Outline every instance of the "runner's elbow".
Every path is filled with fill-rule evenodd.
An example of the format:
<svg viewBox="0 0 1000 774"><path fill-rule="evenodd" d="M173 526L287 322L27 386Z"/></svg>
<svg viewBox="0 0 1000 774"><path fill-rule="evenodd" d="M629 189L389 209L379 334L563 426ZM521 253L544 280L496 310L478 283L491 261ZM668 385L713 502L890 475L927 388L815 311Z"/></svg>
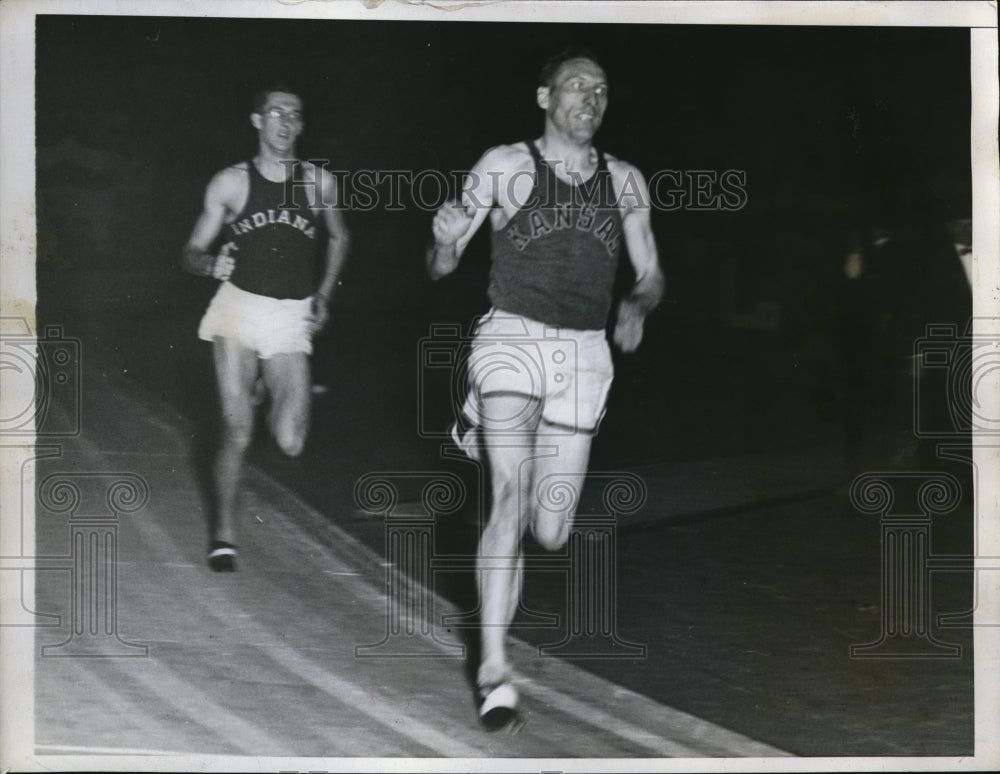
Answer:
<svg viewBox="0 0 1000 774"><path fill-rule="evenodd" d="M458 256L457 252L453 251L449 254L442 255L442 251L438 250L436 245L432 245L429 249L426 259L426 266L429 277L433 281L437 281L448 275L454 271L458 264Z"/></svg>
<svg viewBox="0 0 1000 774"><path fill-rule="evenodd" d="M211 273L211 265L206 255L202 251L191 245L186 245L182 251L180 256L179 263L180 267L186 271L197 276L206 276Z"/></svg>
<svg viewBox="0 0 1000 774"><path fill-rule="evenodd" d="M199 273L196 268L194 261L195 256L193 254L190 246L186 246L181 252L179 258L179 267L190 273Z"/></svg>
<svg viewBox="0 0 1000 774"><path fill-rule="evenodd" d="M435 282L450 274L453 269L441 266L441 265L433 261L428 263L427 269L430 279Z"/></svg>

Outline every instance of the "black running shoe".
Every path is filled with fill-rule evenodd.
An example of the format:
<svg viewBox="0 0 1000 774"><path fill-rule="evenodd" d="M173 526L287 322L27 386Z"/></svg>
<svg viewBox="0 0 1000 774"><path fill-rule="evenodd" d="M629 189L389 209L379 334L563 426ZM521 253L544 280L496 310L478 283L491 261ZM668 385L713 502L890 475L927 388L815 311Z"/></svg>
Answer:
<svg viewBox="0 0 1000 774"><path fill-rule="evenodd" d="M208 556L208 562L211 569L215 572L236 572L236 546L224 541L213 541L210 548Z"/></svg>

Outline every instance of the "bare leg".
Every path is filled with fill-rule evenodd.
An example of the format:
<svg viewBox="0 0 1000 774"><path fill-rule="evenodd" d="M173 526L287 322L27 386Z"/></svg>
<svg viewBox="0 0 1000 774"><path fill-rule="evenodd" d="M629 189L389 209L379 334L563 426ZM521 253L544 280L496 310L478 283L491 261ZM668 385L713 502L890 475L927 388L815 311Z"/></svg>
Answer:
<svg viewBox="0 0 1000 774"><path fill-rule="evenodd" d="M557 430L542 419L536 438L538 455L534 463L533 500L531 528L534 536L541 546L550 551L560 550L566 543L579 502L587 470L592 440L591 433L579 432L570 435L564 430ZM552 447L555 453L547 455L540 453L547 447Z"/></svg>
<svg viewBox="0 0 1000 774"><path fill-rule="evenodd" d="M298 456L303 450L308 430L310 412L311 382L308 356L303 352L277 354L261 363L264 382L272 397L271 407L268 418L269 428L275 440L284 453L290 456Z"/></svg>
<svg viewBox="0 0 1000 774"><path fill-rule="evenodd" d="M515 432L500 428L483 427L483 435L488 455L492 488L491 513L480 540L477 563L481 606L481 625L482 659L477 681L481 687L503 683L510 675L505 646L506 634L517 608L523 573L523 556L521 550L521 539L531 516L525 512L530 505L529 497L532 484L532 459L534 455L534 433L538 419L536 410L526 423ZM525 405L525 397L496 395L484 398L484 415L491 417L516 416Z"/></svg>
<svg viewBox="0 0 1000 774"><path fill-rule="evenodd" d="M235 512L238 489L243 460L252 436L254 417L252 390L258 371L258 359L255 351L246 348L233 340L217 337L214 341L213 350L223 418L223 436L215 467L217 502L217 519L214 531L214 540L236 543Z"/></svg>

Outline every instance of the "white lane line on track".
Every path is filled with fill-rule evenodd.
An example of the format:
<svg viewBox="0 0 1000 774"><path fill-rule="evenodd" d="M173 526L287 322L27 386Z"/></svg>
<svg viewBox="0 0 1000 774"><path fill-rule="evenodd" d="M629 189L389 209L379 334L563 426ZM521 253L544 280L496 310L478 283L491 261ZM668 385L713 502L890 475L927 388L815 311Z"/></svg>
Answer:
<svg viewBox="0 0 1000 774"><path fill-rule="evenodd" d="M624 696L642 707L650 724L643 728L602 710L593 703L583 702L519 674L514 677L517 685L539 702L551 706L583 722L594 725L664 757L701 757L707 755L784 757L788 753L694 716L654 702L645 697L623 689L615 689L619 696ZM685 744L666 738L660 733L650 730L654 723L675 733L683 729L685 738L700 741L698 745Z"/></svg>
<svg viewBox="0 0 1000 774"><path fill-rule="evenodd" d="M237 750L250 750L268 747L270 755L287 756L295 755L295 751L288 748L259 725L244 720L227 708L216 703L205 693L186 680L175 675L171 668L152 660L153 670L135 669L128 671L129 676L174 707L186 717L210 730ZM197 708L197 713L192 713L192 708Z"/></svg>
<svg viewBox="0 0 1000 774"><path fill-rule="evenodd" d="M598 703L580 701L547 683L539 683L518 673L514 680L535 700L544 705L552 706L581 723L611 734L630 744L639 746L663 757L701 757L706 755L753 756L788 756L786 752L623 688L611 682L559 660L553 660L567 684L572 684L573 677L583 678L594 687L593 695L603 697L615 693L628 698L632 705L631 716L643 718L643 726L600 710ZM318 519L324 519L321 515L263 471L258 471L258 479L263 479L271 486L283 490L299 509ZM432 606L437 620L446 615L460 612L447 600L428 590L435 597ZM674 741L663 733L677 733L682 728L686 738L697 740L697 746ZM282 529L299 533L299 539L309 540L308 534L296 523L286 520ZM534 648L514 639L511 646L527 655L535 652ZM332 561L338 561L336 554L327 546L320 543L317 550L330 555ZM433 644L450 655L449 644L432 637ZM398 579L400 572L390 563L378 561ZM356 544L353 550L371 553L367 547ZM329 528L336 532L342 531L334 523Z"/></svg>
<svg viewBox="0 0 1000 774"><path fill-rule="evenodd" d="M593 703L583 703L561 692L539 684L517 673L515 680L516 684L540 703L552 707L578 720L600 728L662 757L698 757L705 755L703 751L664 738L659 734L647 729L639 727L603 711Z"/></svg>
<svg viewBox="0 0 1000 774"><path fill-rule="evenodd" d="M583 723L612 734L630 743L664 756L719 754L719 750L737 755L744 754L739 750L754 747L757 751L770 748L726 729L680 712L636 694L641 716L643 705L653 708L661 721L663 712L691 720L681 725L690 731L692 722L698 726L696 737L705 739L705 745L695 748L663 737L661 724L643 727L598 710L594 703L585 703L547 685L541 685L523 677L518 680L531 696L542 703L557 707L566 714ZM399 712L394 704L383 701L377 706L361 706L352 701L351 694L361 688L285 648L257 645L273 660L348 705L360 710L397 733L405 731L399 726L402 720L412 720L414 729L422 729L409 736L425 747L445 746L449 755L472 757L483 753L459 744ZM327 529L345 538L344 545L349 545L353 551L361 550L371 559L395 573L391 565L320 514L262 470L255 469L254 473L271 487L279 490L317 523L325 523ZM276 513L290 530L298 533L322 552L341 562L335 551L315 539L287 516L282 507ZM176 442L183 440L176 428L160 425ZM616 685L586 673L589 680L598 681L609 691L616 689ZM448 601L434 597L442 605L436 610L450 609ZM271 639L265 629L259 628L265 636L252 638L256 641ZM715 743L713 731L728 742L723 744ZM575 668L568 664L561 664L562 669L575 673ZM355 582L368 586L369 582L359 578ZM775 748L774 755L788 755ZM218 617L210 607L208 613ZM143 520L145 526L151 520Z"/></svg>
<svg viewBox="0 0 1000 774"><path fill-rule="evenodd" d="M729 755L784 756L788 753L704 720L659 703L649 698L624 689L595 675L584 672L589 683L602 686L594 695L608 696L614 691L627 696L638 710L631 714L645 718L656 716L658 722L667 719L667 723L651 723L641 726L600 710L595 702L585 703L547 684L542 684L517 674L514 679L539 703L555 707L575 720L605 732L664 757L699 757L707 755ZM298 537L317 546L319 551L329 555L331 562L341 562L328 546L313 540L297 523L283 518L282 530L298 533ZM324 519L321 515L263 471L257 471L258 479L265 479L269 485L283 490L301 510L318 519ZM701 743L697 746L686 745L664 736L664 731L675 731L681 728L690 733ZM448 600L434 594L433 608L438 620L445 615L458 612ZM558 660L559 667L570 675L578 674L576 668ZM434 644L446 653L450 653L448 644L433 638ZM395 575L400 573L391 563L379 562ZM514 642L515 647L531 653L532 647ZM356 545L354 549L370 553L367 547ZM329 528L336 532L342 531L334 523Z"/></svg>
<svg viewBox="0 0 1000 774"><path fill-rule="evenodd" d="M452 740L448 735L404 712L398 704L380 699L360 703L355 699L359 693L368 694L360 685L345 679L288 649L287 645L274 646L256 644L251 646L265 653L270 659L345 705L368 716L396 734L407 737L422 747L446 756L459 757L477 757L484 754L483 750ZM216 705L206 696L182 679L176 678L167 666L158 664L161 668L157 677L135 673L142 683L201 724L203 715L229 718L212 729L239 748L258 749L263 740L281 750L281 745L262 730L232 714L228 709ZM224 625L235 616L246 619L242 626L251 641L259 643L276 640L267 629L255 623L251 614L242 611L232 599L227 601L225 617L216 611L218 606L199 600L206 613ZM148 517L131 522L150 545L174 555L179 552L171 536L160 526L151 506L147 506ZM192 701L178 698L186 691L203 697ZM91 446L80 438L82 446L92 453ZM190 715L191 707L199 707L198 715ZM294 752L271 753L285 756ZM164 692L164 684L170 685Z"/></svg>
<svg viewBox="0 0 1000 774"><path fill-rule="evenodd" d="M446 756L468 758L482 756L485 751L451 739L448 735L404 713L399 704L376 698L358 700L358 696L369 695L361 686L338 676L292 650L263 646L258 646L274 661L324 692L391 729L396 733L407 737L424 747Z"/></svg>
<svg viewBox="0 0 1000 774"><path fill-rule="evenodd" d="M362 686L340 677L334 672L319 665L290 648L263 626L259 625L251 614L242 610L234 600L228 599L222 609L226 611L224 615L219 613L220 605L205 604L205 612L224 626L235 617L241 619L241 628L246 639L245 644L260 651L277 664L345 705L373 719L394 733L408 738L425 748L446 756L459 757L475 757L483 754L482 750L454 741L447 735L404 712L399 705L389 701L378 699L362 702L357 701L357 696L370 694ZM172 539L157 524L156 519L142 519L140 529L149 533L147 539L163 549L172 550ZM260 745L258 738L247 750ZM220 713L227 714L226 710L219 708ZM155 687L156 682L152 680L151 687Z"/></svg>
<svg viewBox="0 0 1000 774"><path fill-rule="evenodd" d="M115 666L113 661L106 659L86 659L76 662L73 677L74 688L95 698L91 699L88 706L92 712L106 711L118 723L134 725L138 737L145 740L170 738L172 735L170 729L157 721L154 715L131 699L125 691L117 689L121 682L117 679L110 679L106 671L101 675L101 671ZM49 748L53 748L60 745L35 745ZM64 669L69 667L69 662L65 662L61 665ZM72 747L67 744L61 747Z"/></svg>

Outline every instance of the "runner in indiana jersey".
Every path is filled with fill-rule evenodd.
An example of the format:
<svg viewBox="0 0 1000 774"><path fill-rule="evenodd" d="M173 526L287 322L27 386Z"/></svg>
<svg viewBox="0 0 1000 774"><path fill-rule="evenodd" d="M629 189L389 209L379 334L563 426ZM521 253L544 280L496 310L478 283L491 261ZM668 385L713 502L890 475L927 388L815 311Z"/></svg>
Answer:
<svg viewBox="0 0 1000 774"><path fill-rule="evenodd" d="M182 254L182 267L197 275L223 280L199 326L199 337L212 342L224 429L222 443L215 464L216 500L209 547L209 566L216 571L233 571L236 567L236 513L239 478L254 426L258 381L271 395L268 426L279 447L291 457L301 453L306 439L310 410L311 382L308 357L312 350L311 338L327 322L329 301L347 253L348 235L339 210L337 185L330 172L295 158L295 143L303 127L301 98L288 88L274 87L258 92L250 118L258 136L258 153L252 160L220 170L207 185L202 212ZM217 256L207 252L220 236L225 240ZM326 260L322 272L316 270L318 253Z"/></svg>

